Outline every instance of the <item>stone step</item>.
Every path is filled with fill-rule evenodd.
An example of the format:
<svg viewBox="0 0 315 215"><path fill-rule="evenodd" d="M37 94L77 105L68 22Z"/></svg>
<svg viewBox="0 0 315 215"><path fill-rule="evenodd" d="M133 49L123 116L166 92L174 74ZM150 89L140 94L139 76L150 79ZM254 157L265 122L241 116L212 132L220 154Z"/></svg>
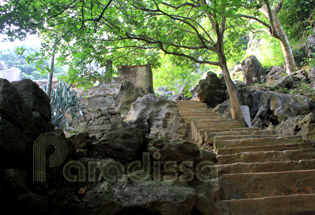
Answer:
<svg viewBox="0 0 315 215"><path fill-rule="evenodd" d="M215 178L220 176L224 174L248 173L265 172L280 172L298 170L302 170L315 169L315 159L310 159L310 160L288 161L273 161L267 162L245 163L234 163L230 164L216 165L211 167L212 175L211 173L212 178Z"/></svg>
<svg viewBox="0 0 315 215"><path fill-rule="evenodd" d="M281 137L273 138L275 137L259 138L249 138L233 140L228 140L214 141L214 146L216 153L219 148L244 147L247 146L259 146L266 145L285 144L298 143L303 142L303 141L302 137L298 136L292 136L288 137Z"/></svg>
<svg viewBox="0 0 315 215"><path fill-rule="evenodd" d="M311 148L312 146L311 144L307 143L294 143L292 144L287 144L269 145L255 146L241 147L221 148L218 149L217 152L218 155L223 155L240 153L247 152L269 151L277 151L295 149Z"/></svg>
<svg viewBox="0 0 315 215"><path fill-rule="evenodd" d="M257 198L245 199L222 201L221 204L225 210L222 215L315 215L315 194L295 194L295 195L281 196L276 196Z"/></svg>
<svg viewBox="0 0 315 215"><path fill-rule="evenodd" d="M217 114L213 113L183 113L185 114L181 113L179 115L183 118L194 118L209 117L220 117Z"/></svg>
<svg viewBox="0 0 315 215"><path fill-rule="evenodd" d="M240 162L245 163L261 162L272 161L286 161L291 160L296 161L306 159L315 159L315 148L310 148L308 149L298 149L279 151L269 151L251 152L247 152L234 154L224 155L220 155L216 158L218 158L218 164L228 164Z"/></svg>
<svg viewBox="0 0 315 215"><path fill-rule="evenodd" d="M279 136L275 135L259 135L255 134L257 135L247 134L249 135L216 135L214 138L214 142L216 142L226 140L237 140L241 139L256 138L276 138Z"/></svg>
<svg viewBox="0 0 315 215"><path fill-rule="evenodd" d="M219 179L219 185L222 190L222 200L240 199L253 198L265 197L270 196L291 195L296 194L314 194L315 190L315 170L294 170L296 171L276 172L252 173L226 174L222 175Z"/></svg>
<svg viewBox="0 0 315 215"><path fill-rule="evenodd" d="M187 117L183 118L182 116L182 118L184 121L189 123L190 122L199 122L201 123L206 122L204 123L209 122L220 122L224 121L226 122L234 121L236 121L230 118L214 117L202 117L204 118L196 117Z"/></svg>
<svg viewBox="0 0 315 215"><path fill-rule="evenodd" d="M261 130L258 128L253 127L245 130L235 131L231 131L215 132L211 134L213 135L219 136L228 135L275 135L275 132L270 130Z"/></svg>

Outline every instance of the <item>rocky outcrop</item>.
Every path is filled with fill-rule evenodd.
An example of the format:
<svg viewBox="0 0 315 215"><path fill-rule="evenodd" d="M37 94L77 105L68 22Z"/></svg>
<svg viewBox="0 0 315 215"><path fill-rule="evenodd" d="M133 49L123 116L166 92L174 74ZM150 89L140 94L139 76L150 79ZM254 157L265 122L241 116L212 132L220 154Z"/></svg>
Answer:
<svg viewBox="0 0 315 215"><path fill-rule="evenodd" d="M123 123L119 111L116 110L117 104L115 98L119 90L119 84L106 84L100 86L94 87L86 91L81 90L77 89L80 105L81 112L77 112L74 116L70 113L66 114L67 123L69 124L70 129L78 133L82 133L87 132L91 135L95 135L101 138L104 134L109 133L109 131L121 128Z"/></svg>
<svg viewBox="0 0 315 215"><path fill-rule="evenodd" d="M199 101L205 103L210 107L214 107L219 104L225 101L226 99L226 87L223 79L220 79L215 73L211 72L207 72L206 75L205 79L200 80L197 85L192 91L192 96L191 100Z"/></svg>
<svg viewBox="0 0 315 215"><path fill-rule="evenodd" d="M143 129L148 133L153 136L160 136L162 137L167 136L172 137L176 135L176 131L179 125L179 114L175 102L165 99L156 97L154 94L147 94L146 96L140 97L133 103L130 111L125 121L126 123L130 125L138 128Z"/></svg>
<svg viewBox="0 0 315 215"><path fill-rule="evenodd" d="M132 127L125 127L127 128L122 128L118 130L112 131L106 135L98 141L93 144L94 146L93 153L93 157L102 158L113 158L117 160L123 161L131 161L135 159L139 152L144 151L145 143L146 139L145 134L142 130Z"/></svg>
<svg viewBox="0 0 315 215"><path fill-rule="evenodd" d="M237 85L241 105L245 105L249 106L253 126L261 128L265 128L271 125L277 125L281 122L293 116L305 114L309 113L311 109L311 104L308 98L304 96L279 93L270 91L266 91L258 90L251 89L242 84ZM229 115L228 106L229 108L229 103L228 102L218 105L215 110L224 115Z"/></svg>
<svg viewBox="0 0 315 215"><path fill-rule="evenodd" d="M49 100L46 94L33 82L29 80L25 80L18 82L11 83L4 79L0 79L0 142L1 164L7 167L16 167L20 161L22 163L31 158L32 152L32 146L36 138L41 134L45 132L53 131L53 127L50 121L50 109Z"/></svg>
<svg viewBox="0 0 315 215"><path fill-rule="evenodd" d="M313 56L315 52L315 34L314 34L312 35L311 35L307 38L306 43L306 56L310 58L315 56Z"/></svg>
<svg viewBox="0 0 315 215"><path fill-rule="evenodd" d="M136 99L140 96L140 92L136 89L133 83L127 80L123 80L120 86L119 93L118 91L117 98L118 108L117 108L122 115L127 115L131 107L131 104L136 101Z"/></svg>
<svg viewBox="0 0 315 215"><path fill-rule="evenodd" d="M314 142L315 132L315 115L314 113L310 113L306 115L301 115L293 117L291 117L284 121L276 127L276 131L280 134L284 136L288 136L297 135L302 136L305 141L309 140L313 140Z"/></svg>
<svg viewBox="0 0 315 215"><path fill-rule="evenodd" d="M242 66L243 80L245 84L249 86L254 84L255 83L259 83L261 82L261 78L263 71L263 69L260 63L256 57L254 56L250 56L250 57L246 59L242 62Z"/></svg>
<svg viewBox="0 0 315 215"><path fill-rule="evenodd" d="M266 83L269 84L278 80L282 78L286 74L284 68L283 68L279 66L273 66L275 67L271 67L266 76Z"/></svg>
<svg viewBox="0 0 315 215"><path fill-rule="evenodd" d="M90 190L88 190L84 198L84 205L79 205L77 209L74 208L75 214L86 214L92 212L96 215L104 214L105 210L107 215L126 214L146 214L181 215L190 215L195 202L196 196L195 190L189 186L172 182L160 182L148 180L139 183L129 182L127 187L123 189L119 189L106 182L102 182Z"/></svg>

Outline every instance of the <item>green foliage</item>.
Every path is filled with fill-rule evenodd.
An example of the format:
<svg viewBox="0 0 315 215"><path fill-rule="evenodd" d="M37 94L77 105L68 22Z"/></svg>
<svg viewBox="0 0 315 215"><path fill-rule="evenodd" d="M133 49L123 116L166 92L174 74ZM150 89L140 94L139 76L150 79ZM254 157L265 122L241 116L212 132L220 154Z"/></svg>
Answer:
<svg viewBox="0 0 315 215"><path fill-rule="evenodd" d="M263 67L280 66L282 66L285 60L283 55L279 41L271 37L266 34L261 34L257 35L259 43L259 47L255 47L246 51L246 57L248 57L251 55L255 55L257 58L261 63Z"/></svg>
<svg viewBox="0 0 315 215"><path fill-rule="evenodd" d="M82 114L78 99L77 94L74 90L72 90L71 86L63 82L60 82L56 89L52 89L51 97L51 101L50 106L51 104L52 118L52 122L57 128L67 130L68 128L68 124L65 118L65 114L70 114L73 119L78 119L77 114L75 113L80 112L78 113Z"/></svg>
<svg viewBox="0 0 315 215"><path fill-rule="evenodd" d="M313 29L315 25L315 0L285 0L282 8L279 14L279 19L288 35L289 38L298 41L302 41L306 39L308 35L312 34Z"/></svg>

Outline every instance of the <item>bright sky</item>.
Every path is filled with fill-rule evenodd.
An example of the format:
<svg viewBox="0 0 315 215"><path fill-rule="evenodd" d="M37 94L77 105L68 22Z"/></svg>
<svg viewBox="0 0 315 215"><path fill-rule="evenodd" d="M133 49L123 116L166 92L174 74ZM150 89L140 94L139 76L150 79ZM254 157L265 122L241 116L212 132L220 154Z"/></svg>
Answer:
<svg viewBox="0 0 315 215"><path fill-rule="evenodd" d="M41 40L35 35L31 35L27 37L24 41L17 40L13 42L3 42L3 40L5 37L5 36L0 34L0 50L9 49L14 49L14 48L23 46L30 47L39 47L41 44Z"/></svg>

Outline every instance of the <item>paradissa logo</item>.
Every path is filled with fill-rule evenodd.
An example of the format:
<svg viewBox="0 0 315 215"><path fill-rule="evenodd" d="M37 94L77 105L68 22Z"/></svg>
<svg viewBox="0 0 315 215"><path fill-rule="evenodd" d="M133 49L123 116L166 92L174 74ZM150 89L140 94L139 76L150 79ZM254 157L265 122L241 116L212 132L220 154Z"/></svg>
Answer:
<svg viewBox="0 0 315 215"><path fill-rule="evenodd" d="M154 181L174 181L178 180L182 182L187 182L192 180L196 177L200 182L207 182L211 180L211 172L213 172L213 163L210 161L203 161L199 163L194 167L194 163L191 161L167 161L163 163L159 160L161 156L160 152L155 152L152 156L153 158L151 163L150 154L151 153L145 152L142 157L142 161L132 161L127 167L117 161L111 160L106 160L102 163L92 159L84 164L79 161L68 161L63 167L63 175L68 182L94 182L102 178L109 182L121 182L129 179L135 182L140 182L152 177ZM68 147L66 142L63 137L53 132L49 132L41 135L34 143L33 154L33 180L37 182L42 182L46 181L46 166L52 167L56 167L62 164L66 159L68 152ZM46 155L48 147L54 148L50 155ZM75 168L77 171L71 171ZM47 156L49 162L46 161Z"/></svg>

